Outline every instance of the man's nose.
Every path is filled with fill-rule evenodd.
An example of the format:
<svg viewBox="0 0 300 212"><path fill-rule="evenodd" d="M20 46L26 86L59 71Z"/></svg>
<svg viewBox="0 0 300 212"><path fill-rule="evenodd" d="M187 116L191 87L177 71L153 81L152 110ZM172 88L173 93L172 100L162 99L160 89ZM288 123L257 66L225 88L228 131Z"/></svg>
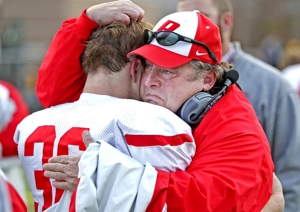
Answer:
<svg viewBox="0 0 300 212"><path fill-rule="evenodd" d="M145 85L147 87L155 87L159 86L160 83L159 82L158 68L152 68L152 69L145 72L143 77L145 77L145 81L144 79Z"/></svg>

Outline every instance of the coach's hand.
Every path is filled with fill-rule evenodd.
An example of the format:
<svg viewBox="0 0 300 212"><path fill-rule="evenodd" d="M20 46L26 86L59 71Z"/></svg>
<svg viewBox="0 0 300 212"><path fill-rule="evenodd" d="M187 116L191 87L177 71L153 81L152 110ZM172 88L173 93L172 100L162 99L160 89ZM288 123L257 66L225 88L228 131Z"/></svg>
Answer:
<svg viewBox="0 0 300 212"><path fill-rule="evenodd" d="M77 185L78 171L78 163L80 159L81 155L72 156L66 155L62 155L64 156L59 156L53 157L48 160L48 163L43 164L43 169L45 170L44 174L45 176L55 180L52 185L56 188L73 191L75 190Z"/></svg>
<svg viewBox="0 0 300 212"><path fill-rule="evenodd" d="M47 164L46 162L43 166L44 171L45 169L44 175L47 177L55 180L52 185L56 188L60 189L73 191L75 190L77 186L78 170L78 164L81 157L81 155L61 155L63 156L58 156L50 158ZM89 144L89 143L93 142L89 132L85 130L82 134L82 138L86 146L87 148Z"/></svg>
<svg viewBox="0 0 300 212"><path fill-rule="evenodd" d="M115 21L119 21L125 23L125 24L129 24L131 19L135 21L141 21L144 16L144 10L140 7L129 0L120 0L118 1L108 2L96 5L91 7L86 10L86 15L91 19L95 21L100 26L108 25L109 24Z"/></svg>

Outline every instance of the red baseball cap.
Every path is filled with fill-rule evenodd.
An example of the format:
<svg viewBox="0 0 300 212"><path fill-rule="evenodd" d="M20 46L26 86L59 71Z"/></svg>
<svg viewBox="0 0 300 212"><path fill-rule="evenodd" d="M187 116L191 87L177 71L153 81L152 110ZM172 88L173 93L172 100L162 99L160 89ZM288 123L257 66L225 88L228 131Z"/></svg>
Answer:
<svg viewBox="0 0 300 212"><path fill-rule="evenodd" d="M179 41L175 44L170 46L164 46L158 43L155 38L148 44L128 53L127 57L138 55L143 57L158 66L164 68L174 68L187 63L194 59L210 64L217 65L221 62L222 56L222 45L218 26L216 25L209 19L198 11L187 11L183 12L179 12L171 14L161 19L155 26L153 30L154 32L165 31L171 31L188 38L195 40L204 44L208 47L215 56L216 61L210 57L206 48L200 45L183 41Z"/></svg>

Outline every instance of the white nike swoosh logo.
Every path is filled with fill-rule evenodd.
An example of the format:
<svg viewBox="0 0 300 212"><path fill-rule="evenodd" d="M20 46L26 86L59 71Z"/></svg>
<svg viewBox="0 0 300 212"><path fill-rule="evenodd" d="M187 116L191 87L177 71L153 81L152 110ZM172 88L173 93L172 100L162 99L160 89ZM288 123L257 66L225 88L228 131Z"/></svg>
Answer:
<svg viewBox="0 0 300 212"><path fill-rule="evenodd" d="M197 56L201 56L206 54L208 53L199 53L197 50L196 54Z"/></svg>

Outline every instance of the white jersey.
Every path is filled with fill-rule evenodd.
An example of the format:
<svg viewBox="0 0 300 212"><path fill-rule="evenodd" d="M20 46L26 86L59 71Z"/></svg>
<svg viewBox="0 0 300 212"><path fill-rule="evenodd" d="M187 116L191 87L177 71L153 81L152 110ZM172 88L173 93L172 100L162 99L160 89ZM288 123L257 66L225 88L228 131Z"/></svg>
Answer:
<svg viewBox="0 0 300 212"><path fill-rule="evenodd" d="M82 131L89 130L94 140L101 140L105 141L144 165L148 163L161 170L169 171L184 170L190 162L195 152L195 145L190 127L170 111L162 107L132 100L115 98L109 96L83 93L77 102L64 104L53 107L34 113L24 119L18 126L14 137L15 141L18 145L18 151L34 200L38 206L38 211L43 211L55 203L61 198L63 191L62 191L51 186L51 181L43 175L42 165L47 162L50 157L61 155L72 155L81 153L86 149L82 140Z"/></svg>

